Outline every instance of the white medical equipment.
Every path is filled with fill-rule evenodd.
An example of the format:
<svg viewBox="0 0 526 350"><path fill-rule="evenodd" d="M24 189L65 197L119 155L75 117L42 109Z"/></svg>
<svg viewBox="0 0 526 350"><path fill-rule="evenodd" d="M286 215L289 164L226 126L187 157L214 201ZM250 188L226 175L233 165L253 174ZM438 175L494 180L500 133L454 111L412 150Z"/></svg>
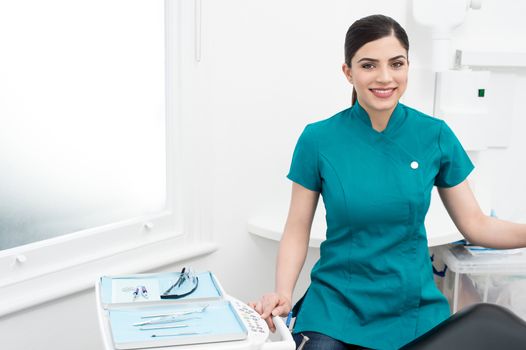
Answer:
<svg viewBox="0 0 526 350"><path fill-rule="evenodd" d="M219 302L229 305L237 318L243 325L246 332L242 339L210 342L193 344L184 344L171 346L148 344L144 347L130 347L136 349L192 350L203 350L207 349L222 350L247 350L251 349L272 350L295 350L295 344L288 328L280 317L274 317L273 321L276 326L276 334L272 337L277 339L273 341L269 340L270 334L269 329L265 321L252 309L246 304L231 296L226 294L214 276L213 280L222 296ZM102 284L107 283L108 276L97 280L95 289L97 310L99 325L105 350L113 350L126 347L114 340L115 335L112 331L112 312L131 312L144 309L148 303L140 302L134 304L136 298L131 295L132 300L122 300L122 296L115 297L108 299L108 286ZM188 303L160 303L155 304L158 308L165 304L167 309L182 305L188 305ZM128 275L134 278L148 277L152 278L156 274L146 275ZM208 305L204 298L198 305ZM175 328L172 334L183 332ZM116 310L114 305L124 305ZM120 286L119 285L119 290L126 290ZM145 280L141 279L143 285ZM160 323L161 327L166 325ZM115 295L115 285L113 291Z"/></svg>

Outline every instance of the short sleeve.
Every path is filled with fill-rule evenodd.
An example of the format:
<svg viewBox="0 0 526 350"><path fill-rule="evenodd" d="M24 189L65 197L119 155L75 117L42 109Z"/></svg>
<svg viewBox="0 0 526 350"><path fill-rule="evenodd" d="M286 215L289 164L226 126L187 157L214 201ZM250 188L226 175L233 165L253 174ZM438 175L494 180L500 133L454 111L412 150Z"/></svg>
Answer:
<svg viewBox="0 0 526 350"><path fill-rule="evenodd" d="M308 124L300 136L295 148L292 159L290 170L287 176L291 181L295 182L312 191L321 192L321 177L319 172L318 159L318 141L316 138L311 125Z"/></svg>
<svg viewBox="0 0 526 350"><path fill-rule="evenodd" d="M439 187L453 187L464 181L474 168L474 166L459 140L445 122L442 122L438 143L441 153L440 167L435 179L435 185Z"/></svg>

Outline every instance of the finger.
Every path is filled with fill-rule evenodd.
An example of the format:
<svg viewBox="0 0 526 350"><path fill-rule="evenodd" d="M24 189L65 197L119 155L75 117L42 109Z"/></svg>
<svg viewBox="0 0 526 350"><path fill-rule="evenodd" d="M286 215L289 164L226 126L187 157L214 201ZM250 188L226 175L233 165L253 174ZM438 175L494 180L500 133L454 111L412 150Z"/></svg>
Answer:
<svg viewBox="0 0 526 350"><path fill-rule="evenodd" d="M266 310L264 312L260 313L261 317L261 318L266 319L268 319L270 317L271 313L270 311Z"/></svg>
<svg viewBox="0 0 526 350"><path fill-rule="evenodd" d="M260 314L264 313L263 312L263 307L260 301L258 301L255 305L254 307L255 311L259 313Z"/></svg>
<svg viewBox="0 0 526 350"><path fill-rule="evenodd" d="M263 319L267 319L269 317L272 310L272 308L269 304L264 302L261 306L261 313L260 311L261 316Z"/></svg>
<svg viewBox="0 0 526 350"><path fill-rule="evenodd" d="M262 318L266 319L266 318L270 317L271 313L278 304L278 300L274 298L267 298L269 297L265 298L264 299L262 303L262 310L263 312L261 314Z"/></svg>
<svg viewBox="0 0 526 350"><path fill-rule="evenodd" d="M266 304L263 308L261 315L262 318L265 319L270 318L272 314L272 312L276 306L276 304Z"/></svg>
<svg viewBox="0 0 526 350"><path fill-rule="evenodd" d="M285 311L285 307L283 306L276 306L272 311L272 316L280 316L285 314L289 312L287 312Z"/></svg>
<svg viewBox="0 0 526 350"><path fill-rule="evenodd" d="M272 317L269 317L265 319L266 322L271 332L275 332L276 328L274 323Z"/></svg>

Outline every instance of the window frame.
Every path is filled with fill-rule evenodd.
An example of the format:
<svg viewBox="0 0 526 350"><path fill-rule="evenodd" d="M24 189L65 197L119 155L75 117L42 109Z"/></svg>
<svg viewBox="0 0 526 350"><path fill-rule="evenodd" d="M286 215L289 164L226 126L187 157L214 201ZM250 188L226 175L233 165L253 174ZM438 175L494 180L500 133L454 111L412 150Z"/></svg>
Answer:
<svg viewBox="0 0 526 350"><path fill-rule="evenodd" d="M218 248L211 240L210 225L202 223L210 208L197 205L209 189L203 188L197 195L186 189L188 181L196 181L192 175L193 167L187 167L185 159L190 159L184 153L183 147L182 118L183 110L179 103L184 96L181 92L181 64L184 41L181 36L182 27L188 28L188 22L182 18L182 12L191 10L183 6L179 0L164 0L165 32L165 100L166 136L166 208L161 212L84 230L0 251L0 298L5 301L0 304L0 316L7 314L93 287L96 280L103 275L148 271L162 266L213 252ZM203 163L196 167L202 169Z"/></svg>

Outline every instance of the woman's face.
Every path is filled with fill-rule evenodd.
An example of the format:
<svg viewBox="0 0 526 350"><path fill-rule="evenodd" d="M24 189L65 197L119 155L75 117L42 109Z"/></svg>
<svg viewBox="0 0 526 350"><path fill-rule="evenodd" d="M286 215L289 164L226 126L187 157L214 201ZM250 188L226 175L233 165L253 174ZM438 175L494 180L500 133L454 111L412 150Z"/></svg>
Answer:
<svg viewBox="0 0 526 350"><path fill-rule="evenodd" d="M398 101L406 90L408 74L408 63L407 52L395 36L389 36L373 41L369 42L360 48L351 60L351 67L343 64L343 70L348 80L353 84L357 94L357 99L360 104L368 113L391 112L395 108Z"/></svg>

